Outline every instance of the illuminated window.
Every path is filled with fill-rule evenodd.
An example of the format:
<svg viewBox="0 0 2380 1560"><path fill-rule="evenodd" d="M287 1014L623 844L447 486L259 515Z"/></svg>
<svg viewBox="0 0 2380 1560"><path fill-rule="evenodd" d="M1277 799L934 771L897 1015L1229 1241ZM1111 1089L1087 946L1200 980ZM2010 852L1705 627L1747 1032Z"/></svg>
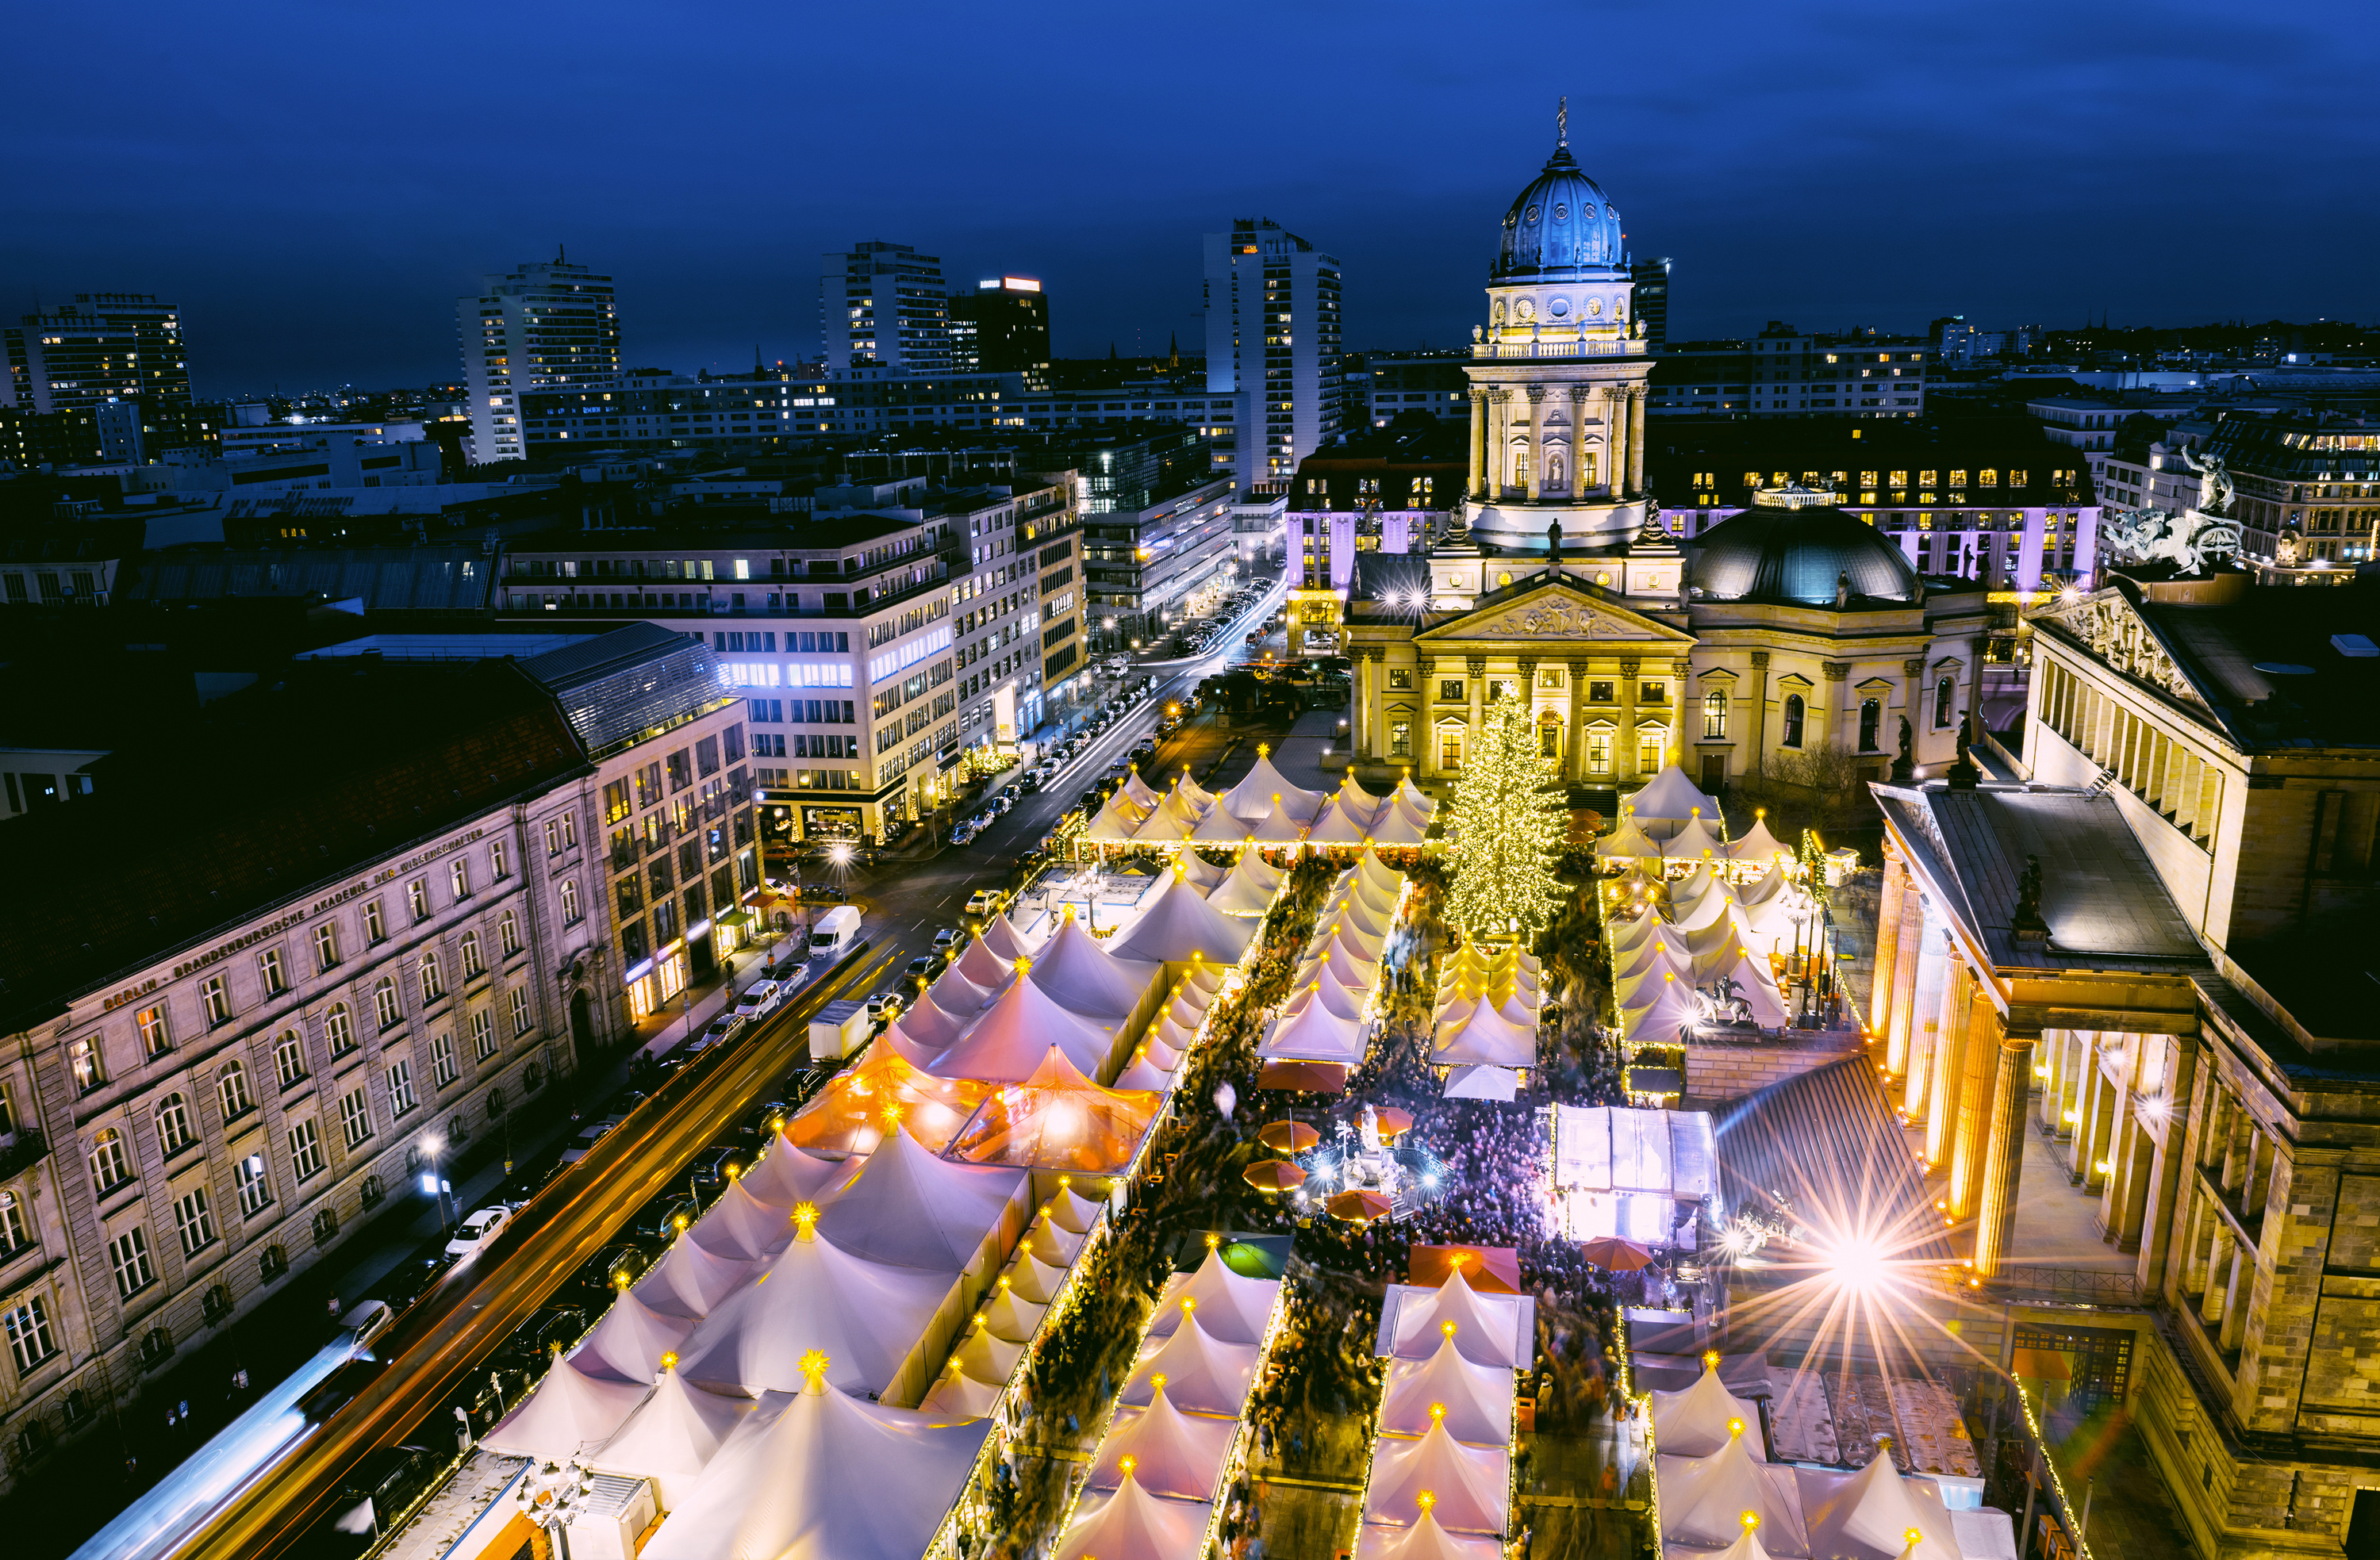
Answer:
<svg viewBox="0 0 2380 1560"><path fill-rule="evenodd" d="M96 1036L73 1041L67 1046L70 1070L79 1092L88 1092L106 1082L106 1073Z"/></svg>
<svg viewBox="0 0 2380 1560"><path fill-rule="evenodd" d="M1938 680L1936 689L1933 725L1936 730L1949 729L1952 722L1952 706L1955 695L1955 683L1952 678L1946 675Z"/></svg>
<svg viewBox="0 0 2380 1560"><path fill-rule="evenodd" d="M1782 745L1789 748L1798 748L1803 745L1805 712L1805 704L1802 695L1794 694L1787 696L1784 702Z"/></svg>
<svg viewBox="0 0 2380 1560"><path fill-rule="evenodd" d="M1463 729L1456 726L1445 726L1439 729L1439 767L1445 771L1461 768L1463 750Z"/></svg>
<svg viewBox="0 0 2380 1560"><path fill-rule="evenodd" d="M1864 752L1877 752L1880 736L1880 702L1873 697L1863 701L1860 710L1859 737L1860 750Z"/></svg>
<svg viewBox="0 0 2380 1560"><path fill-rule="evenodd" d="M131 1178L123 1135L115 1128L104 1128L95 1135L88 1158L94 1192L102 1196Z"/></svg>
<svg viewBox="0 0 2380 1560"><path fill-rule="evenodd" d="M351 1011L345 1002L334 1002L326 1012L324 1020L324 1033L330 1054L335 1058L352 1052L358 1045Z"/></svg>
<svg viewBox="0 0 2380 1560"><path fill-rule="evenodd" d="M1389 756L1393 757L1410 757L1412 750L1412 726L1410 721L1396 721L1390 724Z"/></svg>
<svg viewBox="0 0 2380 1560"><path fill-rule="evenodd" d="M171 1041L164 1008L160 1005L140 1010L136 1022L145 1055L154 1058L170 1048Z"/></svg>
<svg viewBox="0 0 2380 1560"><path fill-rule="evenodd" d="M193 1139L186 1096L177 1091L167 1094L158 1104L154 1112L162 1153L168 1158L189 1144Z"/></svg>
<svg viewBox="0 0 2380 1560"><path fill-rule="evenodd" d="M1666 746L1666 730L1657 727L1647 727L1639 730L1637 763L1639 774L1648 776L1655 774L1661 768Z"/></svg>
<svg viewBox="0 0 2380 1560"><path fill-rule="evenodd" d="M225 1066L218 1076L218 1095L224 1119L227 1124L247 1113L253 1106L242 1064L235 1060Z"/></svg>
<svg viewBox="0 0 2380 1560"><path fill-rule="evenodd" d="M1609 732L1591 732L1587 737L1587 769L1593 774L1609 774L1611 768L1611 739Z"/></svg>
<svg viewBox="0 0 2380 1560"><path fill-rule="evenodd" d="M1722 690L1715 690L1706 694L1704 702L1704 735L1706 740L1720 740L1726 738L1729 706L1728 695Z"/></svg>

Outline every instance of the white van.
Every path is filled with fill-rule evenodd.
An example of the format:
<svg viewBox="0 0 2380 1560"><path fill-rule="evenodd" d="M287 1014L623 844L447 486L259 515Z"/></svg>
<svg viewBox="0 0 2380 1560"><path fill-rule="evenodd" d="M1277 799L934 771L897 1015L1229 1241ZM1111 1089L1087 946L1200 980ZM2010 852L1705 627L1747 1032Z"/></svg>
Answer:
<svg viewBox="0 0 2380 1560"><path fill-rule="evenodd" d="M831 910L815 924L811 936L809 951L813 958L824 957L830 959L840 957L857 939L862 919L860 910L849 905L842 905Z"/></svg>

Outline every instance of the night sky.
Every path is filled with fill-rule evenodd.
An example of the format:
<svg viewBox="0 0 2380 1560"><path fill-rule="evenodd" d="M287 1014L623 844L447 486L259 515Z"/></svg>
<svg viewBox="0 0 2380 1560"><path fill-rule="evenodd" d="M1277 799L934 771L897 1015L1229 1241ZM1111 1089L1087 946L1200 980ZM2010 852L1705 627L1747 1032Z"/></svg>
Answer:
<svg viewBox="0 0 2380 1560"><path fill-rule="evenodd" d="M454 299L516 260L568 255L616 276L627 362L693 371L814 354L820 252L878 236L941 255L954 284L1008 271L1044 278L1062 357L1200 345L1199 234L1266 214L1342 260L1350 347L1445 345L1468 336L1502 210L1550 151L1556 96L1571 94L1572 147L1623 215L1633 250L1674 259L1671 339L1756 332L1767 320L1915 332L1945 312L1994 324L2380 316L2376 13L2368 2L2240 5L1939 0L1875 4L967 6L249 6L216 10L131 2L19 7L9 25L10 88L0 99L12 186L0 224L0 313L93 291L152 292L180 302L201 395L431 382L457 374Z"/></svg>

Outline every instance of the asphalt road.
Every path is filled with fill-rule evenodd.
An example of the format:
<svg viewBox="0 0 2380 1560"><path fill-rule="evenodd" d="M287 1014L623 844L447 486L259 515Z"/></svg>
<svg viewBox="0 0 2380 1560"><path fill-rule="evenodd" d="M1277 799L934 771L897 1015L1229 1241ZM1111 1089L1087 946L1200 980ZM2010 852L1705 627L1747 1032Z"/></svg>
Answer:
<svg viewBox="0 0 2380 1560"><path fill-rule="evenodd" d="M449 1272L373 1348L388 1364L283 1460L226 1504L204 1528L170 1552L176 1559L271 1560L317 1531L332 1512L344 1478L368 1452L403 1442L582 1265L599 1252L642 1203L674 1185L690 1157L758 1104L807 1051L808 1018L829 999L868 989L892 954L879 946L863 946L764 1023L681 1070L578 1162L537 1194L483 1253Z"/></svg>

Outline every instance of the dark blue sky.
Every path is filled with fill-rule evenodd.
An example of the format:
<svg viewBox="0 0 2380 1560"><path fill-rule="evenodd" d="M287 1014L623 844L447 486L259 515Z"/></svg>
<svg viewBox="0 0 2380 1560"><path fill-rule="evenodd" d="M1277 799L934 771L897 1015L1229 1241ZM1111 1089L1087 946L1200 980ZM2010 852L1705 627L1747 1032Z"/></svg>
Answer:
<svg viewBox="0 0 2380 1560"><path fill-rule="evenodd" d="M252 4L227 11L133 3L26 7L10 25L11 88L0 100L11 185L0 227L0 313L95 290L154 292L182 303L200 393L428 381L457 372L453 300L481 272L554 251L613 272L631 363L725 369L815 351L818 255L863 236L905 241L942 257L953 283L1008 270L1046 279L1061 355L1148 351L1199 339L1199 235L1238 215L1270 215L1344 261L1349 345L1403 346L1467 337L1502 209L1550 149L1554 98L1571 94L1572 146L1623 214L1633 249L1675 260L1672 337L1755 332L1766 320L1912 330L1951 311L1988 324L2073 323L2106 308L2117 323L2380 315L2376 13L2367 1L2231 5L2012 0L1811 4L1088 6Z"/></svg>

